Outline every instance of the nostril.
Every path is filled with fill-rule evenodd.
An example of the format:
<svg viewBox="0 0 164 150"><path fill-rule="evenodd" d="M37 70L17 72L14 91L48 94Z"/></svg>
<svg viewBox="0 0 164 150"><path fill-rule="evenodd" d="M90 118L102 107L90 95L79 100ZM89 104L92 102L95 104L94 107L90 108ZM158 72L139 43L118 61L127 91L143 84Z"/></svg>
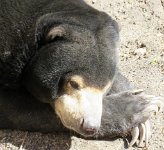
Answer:
<svg viewBox="0 0 164 150"><path fill-rule="evenodd" d="M88 134L92 134L96 133L97 129L95 128L83 128L84 131Z"/></svg>
<svg viewBox="0 0 164 150"><path fill-rule="evenodd" d="M98 126L94 125L94 123L88 120L84 120L84 118L81 122L81 127L84 133L85 132L87 134L93 134L97 132L98 128Z"/></svg>
<svg viewBox="0 0 164 150"><path fill-rule="evenodd" d="M84 119L81 119L80 126L83 127L84 121Z"/></svg>

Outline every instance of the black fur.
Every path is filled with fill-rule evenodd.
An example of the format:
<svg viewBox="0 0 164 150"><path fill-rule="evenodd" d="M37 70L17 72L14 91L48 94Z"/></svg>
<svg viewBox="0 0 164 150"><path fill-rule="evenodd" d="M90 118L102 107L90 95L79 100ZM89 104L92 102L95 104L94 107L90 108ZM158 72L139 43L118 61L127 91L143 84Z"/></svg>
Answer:
<svg viewBox="0 0 164 150"><path fill-rule="evenodd" d="M114 81L113 85L109 93L109 97L105 98L105 102L102 120L101 135L110 136L114 134L116 135L128 132L134 126L143 121L146 117L141 118L128 122L129 115L134 116L136 112L143 112L137 107L135 112L125 112L120 118L119 114L123 112L118 111L118 118L113 119L113 114L108 112L117 110L129 103L129 99L134 99L133 103L128 107L134 107L136 103L141 104L137 101L140 97L135 98L128 95L124 96L120 94L112 95L112 94L131 89L127 80L120 74L116 75L117 55L117 45L119 40L118 35L118 28L117 23L106 14L93 9L82 1L78 0L15 0L1 0L0 3L0 74L0 128L7 128L24 130L48 132L58 131L62 131L66 130L55 115L53 110L49 104L42 103L41 101L48 103L52 102L57 95L62 83L62 78L71 74L78 74L84 76L89 85L101 88L106 85L108 81ZM61 38L59 37L47 42L45 39L49 31L57 25L66 29L66 34ZM121 100L124 105L120 105L113 99ZM122 116L126 120L122 124ZM114 125L117 121L117 126ZM110 109L114 107L115 109Z"/></svg>

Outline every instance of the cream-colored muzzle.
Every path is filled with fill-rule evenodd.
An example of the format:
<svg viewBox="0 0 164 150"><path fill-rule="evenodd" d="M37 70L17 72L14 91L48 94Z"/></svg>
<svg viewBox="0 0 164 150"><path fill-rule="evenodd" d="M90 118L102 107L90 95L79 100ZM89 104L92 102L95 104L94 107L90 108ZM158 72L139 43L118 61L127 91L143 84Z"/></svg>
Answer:
<svg viewBox="0 0 164 150"><path fill-rule="evenodd" d="M62 122L66 127L75 131L83 135L85 135L85 133L81 127L83 121L87 127L87 125L99 128L101 124L102 108L102 94L101 92L97 92L90 90L86 89L82 89L78 91L78 94L72 95L64 94L55 100L55 110L57 114L60 118Z"/></svg>

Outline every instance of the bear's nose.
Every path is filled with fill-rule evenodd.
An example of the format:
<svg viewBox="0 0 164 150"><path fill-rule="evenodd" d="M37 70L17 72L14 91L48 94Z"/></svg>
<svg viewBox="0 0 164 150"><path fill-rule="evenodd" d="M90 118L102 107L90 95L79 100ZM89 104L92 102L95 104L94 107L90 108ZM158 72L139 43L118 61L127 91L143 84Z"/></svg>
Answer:
<svg viewBox="0 0 164 150"><path fill-rule="evenodd" d="M87 118L83 119L83 120L81 124L82 129L84 133L88 135L92 135L96 133L100 127L99 123L97 123L94 119L90 118Z"/></svg>

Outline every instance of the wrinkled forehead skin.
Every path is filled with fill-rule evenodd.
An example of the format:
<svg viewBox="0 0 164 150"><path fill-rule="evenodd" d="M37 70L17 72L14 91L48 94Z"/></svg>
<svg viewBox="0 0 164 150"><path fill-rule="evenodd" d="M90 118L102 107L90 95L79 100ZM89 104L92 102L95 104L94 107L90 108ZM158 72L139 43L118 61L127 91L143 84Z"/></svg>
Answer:
<svg viewBox="0 0 164 150"><path fill-rule="evenodd" d="M62 75L72 71L73 74L77 74L81 76L91 85L95 87L104 87L109 81L113 79L117 63L117 47L119 39L118 34L118 28L116 23L111 18L107 17L103 24L98 22L94 24L86 26L86 25L79 24L73 25L75 24L63 23L59 25L66 29L66 35L63 40L58 40L48 44L44 46L40 49L36 59L36 60L41 62L39 63L34 63L37 65L33 67L38 69L35 70L37 71L45 70L40 74L42 78L46 78L52 75L52 74L57 75Z"/></svg>

